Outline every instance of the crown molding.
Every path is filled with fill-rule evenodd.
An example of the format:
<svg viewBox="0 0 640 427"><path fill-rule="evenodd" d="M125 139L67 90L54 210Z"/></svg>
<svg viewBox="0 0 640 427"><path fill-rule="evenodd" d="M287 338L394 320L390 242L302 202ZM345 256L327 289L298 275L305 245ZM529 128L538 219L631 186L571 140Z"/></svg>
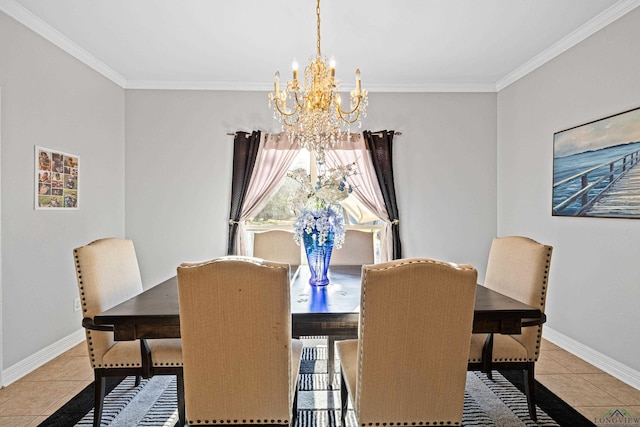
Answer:
<svg viewBox="0 0 640 427"><path fill-rule="evenodd" d="M162 90L201 90L224 91L258 91L265 92L273 90L273 82L226 82L204 81L197 82L185 81L130 81L126 83L125 89ZM470 83L458 84L454 83L391 85L370 83L365 86L370 93L390 92L406 92L411 93L434 92L496 92L496 85L491 83ZM342 85L341 91L351 91L355 86Z"/></svg>
<svg viewBox="0 0 640 427"><path fill-rule="evenodd" d="M123 88L126 86L126 79L120 74L75 43L58 31L43 21L31 12L12 0L0 0L0 10L53 44Z"/></svg>
<svg viewBox="0 0 640 427"><path fill-rule="evenodd" d="M496 85L492 83L436 83L414 84L392 84L394 85L378 84L373 83L371 84L367 84L367 90L370 92L384 92L423 93L432 92L436 93L455 92L496 92Z"/></svg>
<svg viewBox="0 0 640 427"><path fill-rule="evenodd" d="M544 51L502 78L496 84L496 90L500 91L571 48L640 5L640 0L621 0L616 3L568 35Z"/></svg>
<svg viewBox="0 0 640 427"><path fill-rule="evenodd" d="M128 80L124 89L147 89L151 90L155 89L162 90L201 90L224 91L266 91L273 90L273 83L253 82L227 82L205 81L172 81L150 80Z"/></svg>

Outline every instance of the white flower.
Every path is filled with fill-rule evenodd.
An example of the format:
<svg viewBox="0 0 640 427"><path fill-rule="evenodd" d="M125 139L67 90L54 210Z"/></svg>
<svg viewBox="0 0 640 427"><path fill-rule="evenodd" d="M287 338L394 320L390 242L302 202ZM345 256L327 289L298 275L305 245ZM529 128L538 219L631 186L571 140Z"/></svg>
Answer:
<svg viewBox="0 0 640 427"><path fill-rule="evenodd" d="M299 168L288 173L288 176L294 179L300 185L298 189L290 195L289 202L295 214L298 216L303 209L315 209L322 208L337 204L341 201L347 198L352 191L352 187L347 182L347 177L356 174L355 163L344 166L339 166L325 171L319 175L314 187L311 182L311 178L305 169Z"/></svg>
<svg viewBox="0 0 640 427"><path fill-rule="evenodd" d="M333 233L333 239L334 247L338 248L342 247L345 235L344 220L341 210L330 206L325 208L313 209L304 208L297 217L294 226L294 240L298 245L302 244L304 234L313 235L313 238L318 240L319 245L323 245L326 241L330 233Z"/></svg>
<svg viewBox="0 0 640 427"><path fill-rule="evenodd" d="M345 235L344 220L339 202L347 198L352 191L352 187L347 182L347 177L356 174L355 163L330 169L320 174L314 187L311 182L311 178L305 169L295 169L287 174L299 183L299 188L290 195L289 202L296 216L296 220L294 224L294 239L299 246L302 242L304 233L313 235L321 246L325 243L330 233L333 233L334 247L339 248L343 245Z"/></svg>

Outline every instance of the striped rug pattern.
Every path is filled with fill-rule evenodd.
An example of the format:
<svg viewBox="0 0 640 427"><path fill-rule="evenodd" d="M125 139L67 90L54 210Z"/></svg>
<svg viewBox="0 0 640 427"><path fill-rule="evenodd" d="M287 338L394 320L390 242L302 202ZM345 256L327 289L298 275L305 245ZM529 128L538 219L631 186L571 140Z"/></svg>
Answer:
<svg viewBox="0 0 640 427"><path fill-rule="evenodd" d="M174 376L156 376L150 379L143 379L139 385L135 387L135 377L131 376L125 379L105 397L101 426L118 427L146 426L153 427L173 427L178 420L178 416L176 404L176 381ZM91 427L93 423L93 409L75 425L79 427Z"/></svg>
<svg viewBox="0 0 640 427"><path fill-rule="evenodd" d="M538 423L533 422L529 417L525 396L498 372L494 372L492 381L482 373L470 372L467 376L463 418L463 427L486 426L507 427L528 426L559 426L556 422L538 407ZM134 387L134 377L129 377L122 381L105 399L103 421L102 426L172 426L177 422L176 395L176 385L175 378L168 376L158 376L141 382L138 387ZM335 372L333 378L333 389L329 389L329 381L327 373L327 356L326 341L305 341L299 379L297 427L338 427L340 412L339 373ZM76 426L83 427L91 426L93 413L89 412ZM349 410L347 417L347 427L357 427L353 410Z"/></svg>

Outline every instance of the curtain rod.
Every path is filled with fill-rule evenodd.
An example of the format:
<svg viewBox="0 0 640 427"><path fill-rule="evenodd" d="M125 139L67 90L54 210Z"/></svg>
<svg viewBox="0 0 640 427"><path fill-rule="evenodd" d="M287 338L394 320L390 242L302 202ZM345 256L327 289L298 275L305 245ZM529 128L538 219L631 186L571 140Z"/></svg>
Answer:
<svg viewBox="0 0 640 427"><path fill-rule="evenodd" d="M236 136L237 132L229 132L228 131L227 136ZM394 132L394 136L401 136L402 134L402 132L398 131L396 132ZM381 136L381 132L375 132L377 133L372 133L372 135ZM361 135L358 133L351 133L350 136L356 136ZM249 135L249 133L246 134Z"/></svg>

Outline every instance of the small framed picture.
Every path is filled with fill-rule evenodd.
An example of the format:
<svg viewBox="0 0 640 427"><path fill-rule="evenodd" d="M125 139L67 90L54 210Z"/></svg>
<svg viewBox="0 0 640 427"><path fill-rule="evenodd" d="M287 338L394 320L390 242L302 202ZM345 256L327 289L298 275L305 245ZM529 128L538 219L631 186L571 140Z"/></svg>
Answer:
<svg viewBox="0 0 640 427"><path fill-rule="evenodd" d="M35 145L35 197L34 206L36 210L77 210L79 206L79 186L80 180L79 170L80 160L79 156Z"/></svg>

